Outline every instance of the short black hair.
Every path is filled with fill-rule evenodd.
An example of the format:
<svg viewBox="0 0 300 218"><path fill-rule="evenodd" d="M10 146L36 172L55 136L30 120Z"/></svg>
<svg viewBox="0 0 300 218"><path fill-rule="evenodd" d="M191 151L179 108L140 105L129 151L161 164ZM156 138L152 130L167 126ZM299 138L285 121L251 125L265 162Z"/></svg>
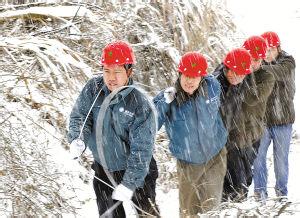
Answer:
<svg viewBox="0 0 300 218"><path fill-rule="evenodd" d="M128 70L132 68L133 66L133 64L124 64L125 71L126 70Z"/></svg>

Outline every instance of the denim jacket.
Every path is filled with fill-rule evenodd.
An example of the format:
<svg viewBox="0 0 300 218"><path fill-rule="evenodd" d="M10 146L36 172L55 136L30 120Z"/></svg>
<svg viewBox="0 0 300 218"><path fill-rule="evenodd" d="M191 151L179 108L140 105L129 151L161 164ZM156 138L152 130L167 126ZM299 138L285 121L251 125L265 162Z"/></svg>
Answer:
<svg viewBox="0 0 300 218"><path fill-rule="evenodd" d="M110 172L117 171L126 170L122 182L125 186L133 190L138 187L143 187L144 179L148 172L149 164L152 157L153 148L156 131L156 123L155 112L146 96L135 88L131 87L126 88L119 92L111 101L105 113L102 132L102 139L105 165L99 156L99 144L96 143L96 133L97 119L102 104L105 98L109 95L109 91L103 81L102 77L90 79L81 92L74 106L70 116L70 120L68 137L68 141L71 142L78 137L84 121L98 93L99 94L83 128L82 139L92 152L95 161L102 165L107 167ZM130 80L130 86L133 80Z"/></svg>
<svg viewBox="0 0 300 218"><path fill-rule="evenodd" d="M199 88L199 94L193 98L190 98L180 104L176 100L179 96L175 94L175 99L170 103L166 98L166 90L163 91L154 98L154 103L158 112L158 128L159 130L164 123L170 142L169 148L171 152L177 159L193 164L204 164L211 160L214 156L218 154L225 144L227 139L227 132L224 126L219 112L220 100L220 86L217 80L211 76L208 76L203 78Z"/></svg>

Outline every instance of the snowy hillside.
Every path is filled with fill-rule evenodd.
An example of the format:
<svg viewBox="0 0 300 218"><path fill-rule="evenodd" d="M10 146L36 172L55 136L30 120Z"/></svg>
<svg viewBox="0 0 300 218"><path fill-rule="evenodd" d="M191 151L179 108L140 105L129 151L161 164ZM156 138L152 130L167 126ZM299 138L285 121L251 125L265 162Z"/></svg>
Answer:
<svg viewBox="0 0 300 218"><path fill-rule="evenodd" d="M93 172L90 168L92 158L88 151L79 162L71 159L66 138L69 113L79 92L88 79L101 74L99 59L103 46L113 39L124 39L132 44L137 57L137 65L135 69L135 79L152 95L173 83L177 77L176 66L180 56L186 51L197 50L204 54L209 61L209 70L214 69L227 51L240 45L247 35L259 34L267 29L277 31L282 38L284 46L298 60L300 50L294 26L299 26L300 21L299 16L300 6L297 2L290 5L279 2L271 5L276 11L261 9L265 7L271 8L266 4L260 8L262 17L253 19L254 14L247 8L240 10L242 6L250 5L250 1L219 0L155 1L103 1L96 5L89 3L80 5L76 3L52 4L39 3L18 6L0 5L0 129L0 216L35 216L98 217L95 198L92 186ZM300 193L297 187L300 179L296 172L300 150L300 129L298 120L291 150L290 169L291 173L289 185L291 205L281 211L271 200L267 206L257 205L250 199L246 203L222 205L222 210L211 212L215 214L228 214L234 216L238 214L275 215L279 212L285 215L298 215L300 198ZM155 152L160 174L158 181L157 199L163 217L178 217L178 196L176 180L176 165L168 150L168 143L163 132L157 138ZM279 19L274 15L282 8L285 14ZM269 186L271 191L275 180L271 180ZM271 17L278 19L270 25ZM269 167L273 163L269 157ZM297 89L296 100L299 95ZM296 110L300 110L297 103ZM228 12L227 6L232 13Z"/></svg>
<svg viewBox="0 0 300 218"><path fill-rule="evenodd" d="M183 52L194 49L199 50L209 58L211 70L234 41L230 36L234 35L235 27L230 18L230 14L222 8L222 2L203 1L200 5L196 0L183 3L179 1L143 3L139 1L128 3L113 1L106 1L98 5L67 3L62 5L39 3L20 5L0 5L1 38L0 43L0 115L0 177L0 215L24 216L75 215L87 216L87 210L91 213L89 217L96 216L96 207L92 185L91 156L85 155L81 163L72 160L68 152L69 146L66 140L68 117L77 95L87 80L100 73L99 56L104 45L113 39L124 39L132 44L136 53L138 63L135 69L135 77L153 95L160 89L172 84L176 78L176 67L179 57ZM174 168L170 171L168 162L170 158L165 144L163 152L158 146L157 153L161 168L161 176L160 181L166 191L176 186Z"/></svg>

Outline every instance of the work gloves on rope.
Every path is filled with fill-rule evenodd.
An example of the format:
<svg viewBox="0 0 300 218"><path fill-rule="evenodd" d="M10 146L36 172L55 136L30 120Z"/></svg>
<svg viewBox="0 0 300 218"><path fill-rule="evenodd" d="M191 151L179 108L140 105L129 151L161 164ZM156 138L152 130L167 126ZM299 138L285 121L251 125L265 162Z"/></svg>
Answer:
<svg viewBox="0 0 300 218"><path fill-rule="evenodd" d="M78 139L73 140L71 144L70 145L70 153L73 159L76 159L80 157L84 151L85 149L85 144L81 139L77 138Z"/></svg>

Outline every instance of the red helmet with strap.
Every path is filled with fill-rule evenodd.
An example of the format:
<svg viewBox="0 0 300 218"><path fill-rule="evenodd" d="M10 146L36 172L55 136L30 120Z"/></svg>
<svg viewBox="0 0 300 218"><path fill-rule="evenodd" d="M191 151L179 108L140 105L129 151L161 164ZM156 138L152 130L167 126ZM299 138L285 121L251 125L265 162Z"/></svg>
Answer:
<svg viewBox="0 0 300 218"><path fill-rule="evenodd" d="M178 71L183 74L189 77L195 77L206 76L207 74L208 63L207 62L205 57L199 53L197 52L188 52L182 56L178 66Z"/></svg>
<svg viewBox="0 0 300 218"><path fill-rule="evenodd" d="M101 64L104 65L116 65L133 64L135 63L135 59L133 51L131 47L126 42L121 41L117 41L107 44L103 50L101 60Z"/></svg>
<svg viewBox="0 0 300 218"><path fill-rule="evenodd" d="M251 36L244 42L243 47L247 50L248 50L252 57L252 58L256 59L260 59L260 58L264 59L266 57L267 45L266 41L263 37L259 36Z"/></svg>
<svg viewBox="0 0 300 218"><path fill-rule="evenodd" d="M279 37L275 32L269 31L264 33L261 36L266 40L269 47L278 47L280 45L280 41Z"/></svg>
<svg viewBox="0 0 300 218"><path fill-rule="evenodd" d="M251 63L251 56L250 54L246 49L242 48L236 48L238 49L234 49L227 54L223 62L225 66L226 66L231 70L235 72L236 74L241 75L246 75L251 73L250 67Z"/></svg>

